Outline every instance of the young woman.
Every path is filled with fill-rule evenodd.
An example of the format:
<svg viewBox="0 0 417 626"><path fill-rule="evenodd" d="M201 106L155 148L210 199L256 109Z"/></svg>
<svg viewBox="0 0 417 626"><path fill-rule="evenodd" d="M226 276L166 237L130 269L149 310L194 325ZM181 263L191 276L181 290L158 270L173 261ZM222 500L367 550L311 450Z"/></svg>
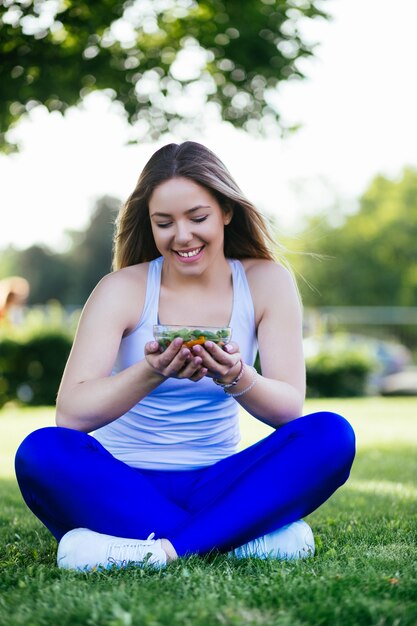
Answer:
<svg viewBox="0 0 417 626"><path fill-rule="evenodd" d="M166 145L151 156L118 219L115 241L115 271L103 278L86 303L57 397L56 426L35 431L22 442L16 457L17 478L26 503L58 540L58 566L79 569L147 562L159 566L190 553L204 554L214 549L240 556L299 558L314 553L314 539L310 528L301 518L320 506L347 479L354 456L354 433L345 418L325 412L301 417L305 390L301 309L297 290L289 272L274 257L266 224L257 210L244 196L221 161L208 148L193 142ZM231 326L234 340L222 347L210 341L189 348L177 337L164 352L153 338L153 325ZM240 405L255 418L275 428L271 435L243 451L235 452L239 439L238 417ZM258 349L262 375L252 368Z"/></svg>

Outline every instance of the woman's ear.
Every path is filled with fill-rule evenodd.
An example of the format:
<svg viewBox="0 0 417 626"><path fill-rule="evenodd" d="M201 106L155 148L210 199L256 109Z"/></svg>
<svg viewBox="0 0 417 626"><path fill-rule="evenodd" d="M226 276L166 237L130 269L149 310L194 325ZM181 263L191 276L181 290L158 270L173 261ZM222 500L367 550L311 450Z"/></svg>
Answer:
<svg viewBox="0 0 417 626"><path fill-rule="evenodd" d="M228 225L231 221L233 217L233 208L230 204L229 206L227 206L226 205L223 219L224 221L224 225Z"/></svg>

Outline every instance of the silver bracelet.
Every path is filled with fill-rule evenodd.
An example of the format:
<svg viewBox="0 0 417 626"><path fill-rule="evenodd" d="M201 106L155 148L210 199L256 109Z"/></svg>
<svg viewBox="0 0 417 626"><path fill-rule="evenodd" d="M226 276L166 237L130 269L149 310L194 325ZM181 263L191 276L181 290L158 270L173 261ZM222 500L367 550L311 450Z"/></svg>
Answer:
<svg viewBox="0 0 417 626"><path fill-rule="evenodd" d="M236 385L239 382L243 375L245 367L243 360L240 360L241 366L239 373L235 379L232 382L228 383L223 383L218 379L213 378L213 382L225 390Z"/></svg>
<svg viewBox="0 0 417 626"><path fill-rule="evenodd" d="M234 398L236 398L250 391L254 386L257 380L258 375L257 371L254 367L250 367L253 373L253 377L251 382L247 387L240 391L235 393L232 393L224 389L225 393L230 396Z"/></svg>

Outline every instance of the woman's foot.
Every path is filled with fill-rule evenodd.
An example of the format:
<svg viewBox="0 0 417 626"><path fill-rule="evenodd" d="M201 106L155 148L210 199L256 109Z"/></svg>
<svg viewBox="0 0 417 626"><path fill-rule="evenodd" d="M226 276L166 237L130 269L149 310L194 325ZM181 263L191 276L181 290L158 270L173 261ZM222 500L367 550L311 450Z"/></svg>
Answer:
<svg viewBox="0 0 417 626"><path fill-rule="evenodd" d="M302 520L297 521L282 527L275 531L255 539L229 552L229 556L234 556L238 558L243 558L254 557L263 559L268 558L283 560L292 560L306 558L314 555L315 549L314 537L310 526Z"/></svg>
<svg viewBox="0 0 417 626"><path fill-rule="evenodd" d="M145 540L122 538L99 533L85 528L78 528L70 531L63 536L58 546L57 563L59 568L89 571L100 567L109 568L113 566L124 567L131 563L139 566L150 565L157 568L164 567L168 561L173 559L172 551L169 558L163 546L163 539L153 540L154 533ZM174 551L172 545L168 542Z"/></svg>

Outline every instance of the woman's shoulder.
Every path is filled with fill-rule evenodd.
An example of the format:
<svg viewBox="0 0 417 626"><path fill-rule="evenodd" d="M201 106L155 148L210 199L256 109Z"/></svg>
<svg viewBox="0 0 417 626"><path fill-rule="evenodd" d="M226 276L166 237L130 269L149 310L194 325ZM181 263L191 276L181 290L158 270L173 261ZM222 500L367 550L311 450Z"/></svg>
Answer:
<svg viewBox="0 0 417 626"><path fill-rule="evenodd" d="M149 263L143 263L130 266L109 273L101 279L92 293L88 301L89 308L94 307L94 309L103 310L104 306L107 313L120 320L123 328L127 331L136 326L137 322L140 317L143 307L146 295L147 275Z"/></svg>
<svg viewBox="0 0 417 626"><path fill-rule="evenodd" d="M141 278L145 278L146 279L149 267L149 262L142 263L136 264L129 266L127 266L119 270L115 270L112 274L118 280L128 282L133 280L137 280Z"/></svg>
<svg viewBox="0 0 417 626"><path fill-rule="evenodd" d="M295 280L291 271L284 265L278 261L263 259L250 258L241 260L256 308L262 311L274 305L274 301L277 305L282 299L298 297L298 291Z"/></svg>
<svg viewBox="0 0 417 626"><path fill-rule="evenodd" d="M123 269L116 270L105 275L98 284L98 287L109 288L130 288L134 284L142 283L144 281L146 282L149 265L149 263L141 263L121 268Z"/></svg>
<svg viewBox="0 0 417 626"><path fill-rule="evenodd" d="M259 281L257 280L265 281L263 280L273 279L274 281L287 281L289 280L293 282L293 278L290 270L278 261L274 260L254 258L247 258L239 260L244 268L248 280Z"/></svg>
<svg viewBox="0 0 417 626"><path fill-rule="evenodd" d="M96 289L106 294L111 294L112 299L118 298L126 304L133 301L137 303L141 301L145 296L149 263L142 263L126 267L114 271L104 276L98 284Z"/></svg>

